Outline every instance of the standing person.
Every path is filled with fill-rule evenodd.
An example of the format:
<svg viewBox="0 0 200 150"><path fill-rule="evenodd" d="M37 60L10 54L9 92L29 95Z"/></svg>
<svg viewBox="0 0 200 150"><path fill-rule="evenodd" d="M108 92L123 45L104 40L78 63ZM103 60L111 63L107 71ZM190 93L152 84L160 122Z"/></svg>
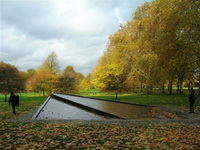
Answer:
<svg viewBox="0 0 200 150"><path fill-rule="evenodd" d="M191 88L191 92L189 96L190 108L190 113L194 113L194 108L195 96L195 92L193 88Z"/></svg>
<svg viewBox="0 0 200 150"><path fill-rule="evenodd" d="M9 100L9 106L11 103L13 112L16 116L16 112L15 107L18 106L19 106L19 99L18 95L15 95L14 92L11 92L11 94Z"/></svg>

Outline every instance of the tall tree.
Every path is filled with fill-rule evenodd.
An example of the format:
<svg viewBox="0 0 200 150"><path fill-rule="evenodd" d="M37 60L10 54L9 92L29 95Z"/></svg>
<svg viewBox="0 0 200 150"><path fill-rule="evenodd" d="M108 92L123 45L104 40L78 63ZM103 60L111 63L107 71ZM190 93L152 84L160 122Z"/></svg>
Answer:
<svg viewBox="0 0 200 150"><path fill-rule="evenodd" d="M83 79L81 83L79 85L79 90L89 90L90 89L90 85L87 81L86 79Z"/></svg>
<svg viewBox="0 0 200 150"><path fill-rule="evenodd" d="M86 76L86 80L89 85L90 85L90 89L94 89L94 85L92 83L92 74L90 73Z"/></svg>
<svg viewBox="0 0 200 150"><path fill-rule="evenodd" d="M54 81L55 75L54 75L45 69L43 68L41 68L28 80L26 89L29 91L38 91L36 92L42 91L43 95L44 97L46 92L47 92L51 93L52 91L52 82Z"/></svg>
<svg viewBox="0 0 200 150"><path fill-rule="evenodd" d="M169 93L172 94L172 86L175 82L179 90L176 92L182 93L183 81L189 78L187 76L194 76L195 70L200 67L199 51L200 47L199 41L200 33L199 29L200 25L199 21L200 19L199 11L200 1L194 0L154 0L153 2L147 3L137 9L131 21L129 21L114 34L110 36L110 40L107 48L93 72L93 82L96 87L102 89L116 89L116 87L122 89L134 88L136 84L140 83L141 87L146 86L147 92L149 92L149 87L156 86L162 86L162 92L164 92L164 86L169 82Z"/></svg>
<svg viewBox="0 0 200 150"><path fill-rule="evenodd" d="M36 70L34 69L29 69L26 71L29 79L31 77L36 73Z"/></svg>
<svg viewBox="0 0 200 150"><path fill-rule="evenodd" d="M19 80L18 78L19 85L18 83L19 87L18 90L22 92L24 92L26 88L26 83L29 78L29 74L28 73L23 71L19 71Z"/></svg>
<svg viewBox="0 0 200 150"><path fill-rule="evenodd" d="M44 68L48 71L53 74L58 74L59 70L59 62L57 56L57 54L53 51L44 61L41 67L42 68Z"/></svg>
<svg viewBox="0 0 200 150"><path fill-rule="evenodd" d="M76 92L78 90L77 81L77 74L73 67L74 66L67 66L64 70L59 76L58 74L57 81L57 82L55 86L56 86L55 89L60 92Z"/></svg>
<svg viewBox="0 0 200 150"><path fill-rule="evenodd" d="M94 87L102 91L113 92L117 93L116 94L116 99L117 97L118 92L122 91L123 85L124 80L121 65L120 65L117 63L118 59L117 55L114 54L111 47L108 46L108 49L101 58L100 57L99 63L94 70L92 75L93 77L93 83Z"/></svg>
<svg viewBox="0 0 200 150"><path fill-rule="evenodd" d="M78 85L82 84L81 83L85 78L83 74L79 72L76 72L76 84Z"/></svg>
<svg viewBox="0 0 200 150"><path fill-rule="evenodd" d="M7 94L11 92L12 91L17 92L19 89L20 84L19 82L20 76L19 78L19 73L18 69L14 66L9 64L2 61L0 63L0 92L4 94L5 94L5 103L7 100Z"/></svg>

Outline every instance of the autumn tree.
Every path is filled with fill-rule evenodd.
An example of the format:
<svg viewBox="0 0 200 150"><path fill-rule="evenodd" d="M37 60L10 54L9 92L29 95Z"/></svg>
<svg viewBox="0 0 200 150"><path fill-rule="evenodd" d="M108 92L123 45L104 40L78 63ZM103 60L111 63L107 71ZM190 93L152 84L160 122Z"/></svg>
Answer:
<svg viewBox="0 0 200 150"><path fill-rule="evenodd" d="M47 58L46 58L41 66L41 68L44 68L48 71L53 74L58 74L59 70L59 63L56 53L53 51L50 55L49 54Z"/></svg>
<svg viewBox="0 0 200 150"><path fill-rule="evenodd" d="M7 100L7 94L8 94L12 91L17 92L19 90L20 84L20 78L18 69L14 66L10 64L6 63L2 61L0 63L0 92L4 94L5 96L5 103Z"/></svg>
<svg viewBox="0 0 200 150"><path fill-rule="evenodd" d="M79 72L76 72L76 84L78 85L82 84L81 83L85 78L83 74Z"/></svg>
<svg viewBox="0 0 200 150"><path fill-rule="evenodd" d="M90 85L86 79L83 79L79 85L79 88L77 89L82 90L89 90L90 89Z"/></svg>
<svg viewBox="0 0 200 150"><path fill-rule="evenodd" d="M162 87L162 92L164 92L165 86L168 85L169 93L172 94L172 87L175 83L178 88L176 93L183 93L183 82L189 78L189 76L193 77L197 68L199 68L200 61L199 56L199 51L200 47L199 42L199 38L200 34L199 30L199 22L200 18L199 11L200 1L182 0L179 1L175 0L153 0L155 1L145 3L135 11L132 20L129 21L114 34L110 36L108 46L104 54L100 59L98 64L92 74L95 87L96 87L102 90L109 89L116 89L116 87L124 90L130 88L132 89L140 85L141 89L144 87L149 94L153 86Z"/></svg>
<svg viewBox="0 0 200 150"><path fill-rule="evenodd" d="M29 78L29 77L28 73L23 71L19 71L19 80L18 78L19 85L18 89L19 91L24 92L26 89L26 83Z"/></svg>
<svg viewBox="0 0 200 150"><path fill-rule="evenodd" d="M90 89L94 89L94 86L92 82L92 74L90 73L86 76L86 80L89 85L90 85Z"/></svg>
<svg viewBox="0 0 200 150"><path fill-rule="evenodd" d="M188 36L188 31L196 34L198 32L197 28L193 28L193 25L199 22L195 19L199 17L197 14L194 20L195 13L199 11L194 9L192 12L191 10L192 6L196 5L198 1L191 1L187 0L177 1L174 0L166 1L157 0L152 3L152 8L148 11L150 20L148 25L149 29L144 35L146 36L149 34L153 27L155 27L153 35L150 36L154 38L148 39L153 47L154 45L154 51L158 56L159 60L159 64L161 64L164 72L169 81L170 93L172 93L172 85L174 81L177 81L178 92L182 93L183 91L182 87L183 83L187 76L187 74L195 70L195 65L197 60L194 55L194 49L195 49L190 41L193 41L197 38L194 36ZM185 18L190 18L193 20L187 21L189 20Z"/></svg>
<svg viewBox="0 0 200 150"><path fill-rule="evenodd" d="M51 93L53 86L52 88L52 83L55 77L54 75L45 69L43 68L41 68L28 80L26 89L29 91L39 92L42 91L44 97L45 97L45 93L47 92Z"/></svg>
<svg viewBox="0 0 200 150"><path fill-rule="evenodd" d="M109 49L110 51L105 52L103 56L100 58L99 63L94 70L92 75L93 77L93 81L92 81L95 88L102 91L110 92L114 92L116 93L116 97L117 99L117 94L122 90L123 86L124 78L123 79L122 69L119 68L122 67L115 62L119 59L117 59L117 56L111 56L112 52L111 54L112 49ZM110 59L113 58L112 60Z"/></svg>
<svg viewBox="0 0 200 150"><path fill-rule="evenodd" d="M44 97L46 92L52 92L50 91L54 90L54 85L56 81L56 76L59 72L59 64L57 56L55 52L54 51L49 55L47 57L42 64L39 69L35 72L35 70L34 69L30 69L27 71L30 77L29 81L27 83L27 90L36 91L42 91L43 93L43 95Z"/></svg>
<svg viewBox="0 0 200 150"><path fill-rule="evenodd" d="M74 69L73 66L67 66L64 70L59 76L58 74L56 85L55 84L56 88L55 86L56 91L63 92L76 92L78 90L77 79L77 73Z"/></svg>
<svg viewBox="0 0 200 150"><path fill-rule="evenodd" d="M26 71L27 73L28 78L32 77L36 72L36 70L34 69L29 69Z"/></svg>

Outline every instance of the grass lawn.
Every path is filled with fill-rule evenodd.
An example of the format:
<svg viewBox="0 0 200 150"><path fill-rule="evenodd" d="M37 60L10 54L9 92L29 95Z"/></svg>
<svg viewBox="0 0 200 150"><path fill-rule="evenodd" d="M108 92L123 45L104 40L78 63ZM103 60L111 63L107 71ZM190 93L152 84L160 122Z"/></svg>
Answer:
<svg viewBox="0 0 200 150"><path fill-rule="evenodd" d="M68 124L56 123L22 122L13 122L9 121L9 118L17 117L11 113L11 106L8 105L8 103L3 102L4 100L2 96L0 96L0 117L1 121L0 124L0 149L139 149L199 149L200 145L200 126L198 125L171 124L165 125L130 125L108 124ZM46 98L40 97L33 97L33 94L27 93L29 94L21 94L20 97L21 98L20 105L17 109L17 116L28 112L32 109L35 109L36 107L41 105ZM119 101L120 100L126 99L127 101L133 101L134 96L128 95L120 95ZM141 101L145 101L145 96L139 100ZM110 97L107 94L106 98ZM125 96L130 98L125 99ZM135 99L138 99L136 95ZM147 102L148 104L151 102Z"/></svg>
<svg viewBox="0 0 200 150"><path fill-rule="evenodd" d="M115 93L102 93L98 91L94 90L90 90L86 91L80 91L79 94L83 96L92 97L103 99L107 99L108 100L125 102L137 104L149 105L160 106L164 106L171 107L184 110L188 109L189 102L188 101L189 92L186 89L185 93L187 94L183 95L179 95L175 94L171 95L165 94L154 94L148 95L141 93L134 93L130 94L124 93L119 93L118 96L117 100L116 97ZM196 110L200 110L200 96L198 96L196 100L195 105ZM94 92L96 93L94 96Z"/></svg>
<svg viewBox="0 0 200 150"><path fill-rule="evenodd" d="M20 96L20 106L18 107L16 107L17 116L28 112L33 109L35 109L41 105L42 105L42 104L46 99L46 97L42 97L38 94L34 93L24 93L20 94L16 93ZM0 115L0 119L1 119L5 120L13 117L17 117L15 116L11 113L12 111L11 105L9 105L8 100L9 102L9 97L8 95L7 102L5 102L5 97L4 95L0 95L0 110L1 108Z"/></svg>

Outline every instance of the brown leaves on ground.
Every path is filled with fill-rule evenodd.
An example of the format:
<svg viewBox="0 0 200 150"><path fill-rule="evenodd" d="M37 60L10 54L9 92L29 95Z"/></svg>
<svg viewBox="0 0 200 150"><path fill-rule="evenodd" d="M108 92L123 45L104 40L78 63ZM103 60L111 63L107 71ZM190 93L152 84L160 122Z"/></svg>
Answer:
<svg viewBox="0 0 200 150"><path fill-rule="evenodd" d="M200 125L168 124L170 125L130 125L108 124L76 124L52 123L30 122L12 122L8 120L14 116L11 111L11 107L7 104L1 103L0 121L0 149L39 149L43 150L48 149L67 149L71 150L78 149L99 149L103 150L112 149L199 149L200 145ZM18 115L29 112L32 109L39 105L26 103L28 104L23 104L17 109Z"/></svg>
<svg viewBox="0 0 200 150"><path fill-rule="evenodd" d="M32 123L12 122L4 121L0 123L0 149L167 149L171 148L176 149L198 149L200 146L200 126L194 125L184 125L180 124L164 125L133 125L103 124L72 124L50 123Z"/></svg>

